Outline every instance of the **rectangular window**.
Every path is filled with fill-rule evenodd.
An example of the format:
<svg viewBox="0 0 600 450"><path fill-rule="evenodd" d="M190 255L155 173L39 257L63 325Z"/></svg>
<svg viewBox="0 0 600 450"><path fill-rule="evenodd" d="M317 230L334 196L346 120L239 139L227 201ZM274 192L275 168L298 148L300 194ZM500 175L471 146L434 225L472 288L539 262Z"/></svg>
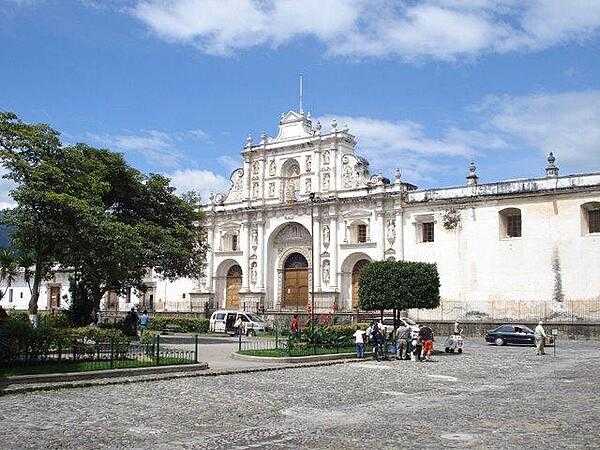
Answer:
<svg viewBox="0 0 600 450"><path fill-rule="evenodd" d="M237 251L238 247L238 236L236 235L232 235L231 238L231 250L233 251Z"/></svg>
<svg viewBox="0 0 600 450"><path fill-rule="evenodd" d="M600 209L596 209L594 210L590 210L588 211L588 215L589 233L600 233Z"/></svg>
<svg viewBox="0 0 600 450"><path fill-rule="evenodd" d="M506 216L506 233L507 237L521 237L521 214L512 214Z"/></svg>
<svg viewBox="0 0 600 450"><path fill-rule="evenodd" d="M11 287L9 290L9 303L12 303L13 301L13 290Z"/></svg>
<svg viewBox="0 0 600 450"><path fill-rule="evenodd" d="M426 222L422 223L422 242L434 242L434 223L432 222Z"/></svg>
<svg viewBox="0 0 600 450"><path fill-rule="evenodd" d="M360 243L366 243L367 241L367 226L363 224L357 226L357 241Z"/></svg>

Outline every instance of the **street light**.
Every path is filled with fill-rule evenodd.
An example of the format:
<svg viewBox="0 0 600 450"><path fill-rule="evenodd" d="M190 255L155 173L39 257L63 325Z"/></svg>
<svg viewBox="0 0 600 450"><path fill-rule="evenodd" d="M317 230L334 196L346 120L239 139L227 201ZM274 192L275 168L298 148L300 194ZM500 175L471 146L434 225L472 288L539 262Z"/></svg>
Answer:
<svg viewBox="0 0 600 450"><path fill-rule="evenodd" d="M316 198L316 196L314 192L309 193L309 198L311 205L310 209L311 215L311 328L314 340L314 332L315 310L315 304L314 289L315 283L314 260L314 205Z"/></svg>

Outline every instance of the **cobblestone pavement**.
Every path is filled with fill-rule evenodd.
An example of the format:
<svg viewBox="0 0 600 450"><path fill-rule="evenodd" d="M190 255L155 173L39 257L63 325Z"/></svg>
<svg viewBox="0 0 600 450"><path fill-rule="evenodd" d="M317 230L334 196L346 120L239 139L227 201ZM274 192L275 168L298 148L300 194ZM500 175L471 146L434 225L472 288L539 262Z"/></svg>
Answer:
<svg viewBox="0 0 600 450"><path fill-rule="evenodd" d="M600 447L600 346L592 342L561 342L557 356L537 357L530 347L492 347L479 342L468 341L464 355L441 355L429 363L369 361L330 366L204 378L191 378L130 385L106 386L15 395L0 397L0 440L2 448L114 447L159 448L378 448L575 448Z"/></svg>

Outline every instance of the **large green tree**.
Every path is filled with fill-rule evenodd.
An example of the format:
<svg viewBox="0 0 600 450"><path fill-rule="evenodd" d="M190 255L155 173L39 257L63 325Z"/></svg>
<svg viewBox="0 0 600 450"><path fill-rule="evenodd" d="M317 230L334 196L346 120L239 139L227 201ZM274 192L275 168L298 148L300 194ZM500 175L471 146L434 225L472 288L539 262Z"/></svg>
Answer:
<svg viewBox="0 0 600 450"><path fill-rule="evenodd" d="M151 271L170 279L181 277L195 277L201 274L206 248L204 235L199 224L201 218L197 197L192 195L178 196L166 177L154 174L147 176L127 164L121 154L84 145L62 146L55 131L44 125L25 124L12 114L4 113L0 115L0 159L7 171L5 177L13 180L17 186L12 193L17 206L5 213L3 222L11 227L12 243L19 253L29 256L34 264L32 295L29 310L31 315L36 315L40 283L56 268L68 269L72 275L71 290L79 312L85 312L79 321L87 322L86 312L99 307L100 300L107 291L122 292L131 287L143 289L145 276Z"/></svg>
<svg viewBox="0 0 600 450"><path fill-rule="evenodd" d="M378 311L389 310L400 311L415 308L433 308L438 307L440 302L439 293L440 282L436 265L427 263L403 261L380 261L367 264L362 270L359 279L359 307L364 310L371 311Z"/></svg>

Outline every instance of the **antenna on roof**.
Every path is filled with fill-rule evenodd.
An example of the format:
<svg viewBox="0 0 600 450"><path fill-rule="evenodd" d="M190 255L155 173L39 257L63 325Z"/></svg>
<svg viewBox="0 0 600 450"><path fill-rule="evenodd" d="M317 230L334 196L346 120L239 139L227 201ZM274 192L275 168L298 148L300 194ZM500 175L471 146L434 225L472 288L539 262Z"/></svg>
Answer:
<svg viewBox="0 0 600 450"><path fill-rule="evenodd" d="M299 100L299 110L300 114L303 114L304 113L303 108L303 76L304 75L300 74L300 81Z"/></svg>

